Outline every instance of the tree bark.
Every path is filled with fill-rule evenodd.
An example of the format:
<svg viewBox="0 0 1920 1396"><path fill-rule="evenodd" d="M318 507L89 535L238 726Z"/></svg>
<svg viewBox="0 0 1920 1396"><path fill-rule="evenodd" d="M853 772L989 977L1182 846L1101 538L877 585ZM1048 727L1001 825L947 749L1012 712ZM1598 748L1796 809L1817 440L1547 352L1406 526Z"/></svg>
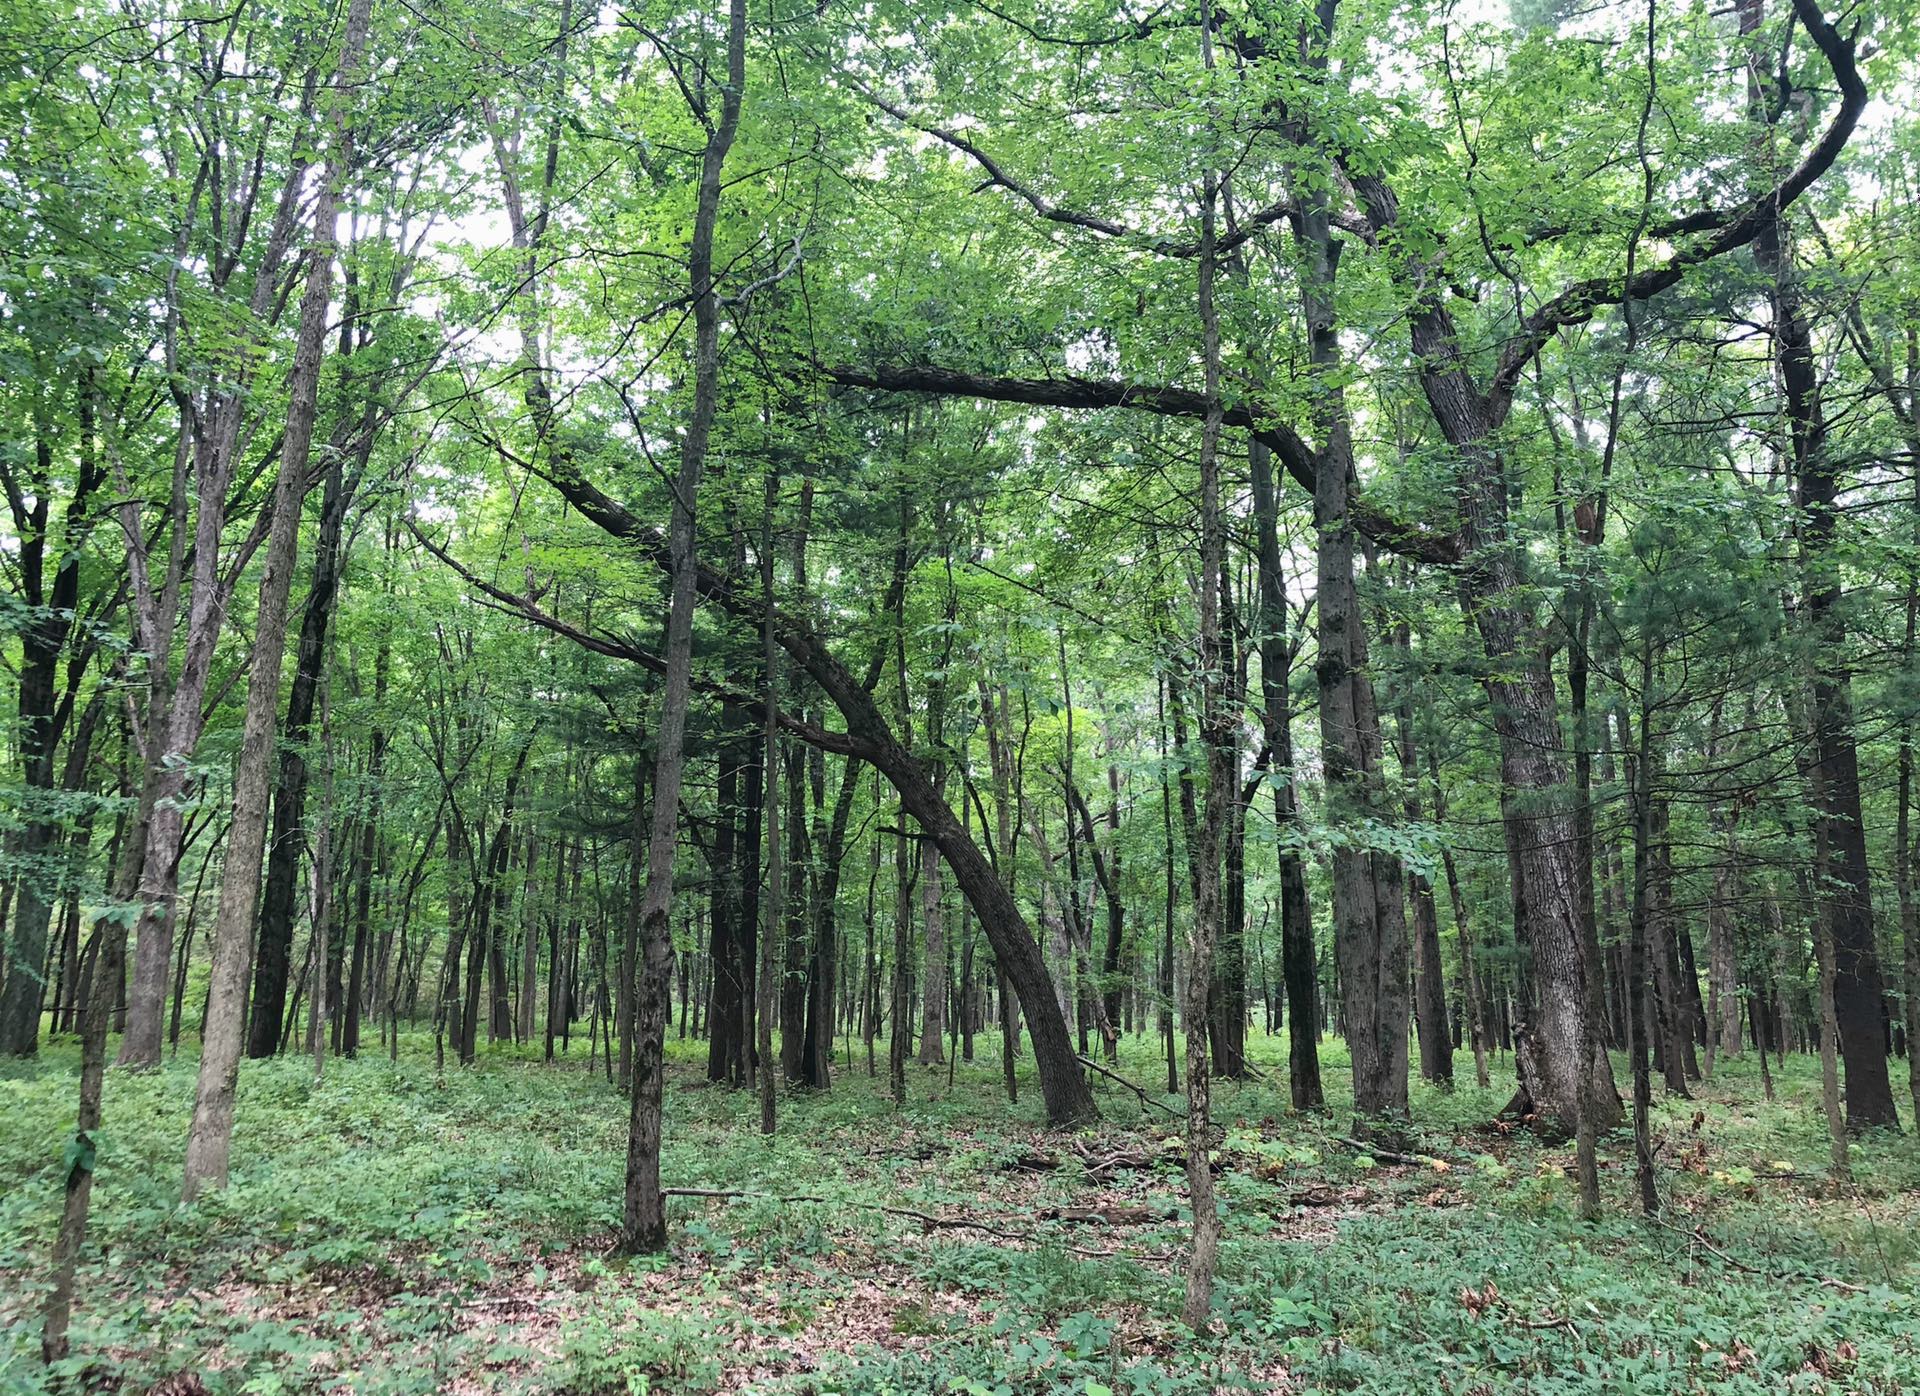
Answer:
<svg viewBox="0 0 1920 1396"><path fill-rule="evenodd" d="M1804 580L1803 619L1816 650L1810 684L1811 774L1818 834L1829 851L1828 875L1817 888L1833 960L1832 998L1844 1066L1847 1123L1853 1130L1899 1124L1886 1057L1883 981L1875 941L1870 870L1863 817L1846 623L1841 608L1841 565L1834 553L1841 484L1840 466L1827 447L1827 427L1810 333L1786 250L1784 219L1773 218L1754 242L1755 261L1772 280L1772 339L1790 432L1790 460L1800 517L1797 529Z"/></svg>
<svg viewBox="0 0 1920 1396"><path fill-rule="evenodd" d="M1211 1164L1211 1084L1208 1004L1221 910L1219 878L1221 843L1229 816L1229 802L1238 798L1239 758L1234 717L1226 703L1220 592L1226 544L1219 474L1220 411L1215 407L1204 420L1200 456L1200 572L1198 580L1198 649L1201 672L1201 736L1206 747L1208 782L1205 811L1197 829L1195 913L1189 946L1189 976L1183 1007L1186 1047L1185 1171L1194 1233L1181 1316L1190 1328L1204 1331L1209 1324L1221 1226L1215 1198ZM1203 174L1197 301L1203 336L1203 365L1208 400L1217 402L1220 372L1220 328L1214 299L1216 278L1215 233L1218 176L1210 160ZM1213 68L1211 29L1202 28L1202 42L1207 68Z"/></svg>
<svg viewBox="0 0 1920 1396"><path fill-rule="evenodd" d="M1305 261L1301 290L1312 369L1318 381L1316 491L1319 716L1329 821L1342 829L1331 856L1335 944L1353 1073L1354 1109L1363 1121L1407 1118L1408 967L1401 870L1397 858L1365 847L1366 826L1385 817L1381 734L1368 660L1366 628L1354 580L1355 530L1348 497L1353 476L1351 425L1338 375L1342 366L1334 299L1340 246L1331 236L1327 187L1317 181L1304 195L1298 235ZM1335 0L1320 0L1320 34L1331 32ZM1324 44L1314 43L1309 61L1322 71L1328 62Z"/></svg>
<svg viewBox="0 0 1920 1396"><path fill-rule="evenodd" d="M18 900L10 927L0 912L0 942L4 942L10 967L0 986L0 1054L28 1056L37 1050L48 936L58 879L52 866L58 828L52 804L56 783L56 755L62 728L57 682L59 664L74 629L84 540L94 492L104 479L93 439L95 386L89 373L79 385L80 459L57 550L52 550L52 585L44 583L52 537L49 514L54 489L51 432L44 422L36 423L34 503L30 510L22 507L23 490L8 489L16 531L15 567L29 618L20 630L21 660L17 698L19 769L25 792L17 851L23 874L17 881ZM69 687L80 677L69 665Z"/></svg>
<svg viewBox="0 0 1920 1396"><path fill-rule="evenodd" d="M720 305L714 282L713 243L721 196L723 167L738 128L745 83L746 0L730 0L727 39L727 73L717 123L710 128L703 156L689 254L689 279L695 318L693 406L683 435L669 531L670 600L664 656L666 668L657 736L647 880L641 923L641 974L636 1013L636 1041L621 1243L630 1251L662 1251L667 1241L665 1206L659 1174L664 1076L664 1044L673 953L670 922L686 720L691 694L692 631L699 573L695 549L696 500L718 404Z"/></svg>
<svg viewBox="0 0 1920 1396"><path fill-rule="evenodd" d="M203 1189L224 1187L227 1179L242 1028L267 817L267 804L289 600L295 565L330 303L342 187L352 163L352 139L345 94L357 90L370 20L371 0L351 0L336 73L338 88L330 102L331 146L315 211L315 237L300 307L294 359L289 378L289 406L258 603L241 749L234 780L233 812L216 920L206 1028L186 1151L182 1198L190 1203Z"/></svg>
<svg viewBox="0 0 1920 1396"><path fill-rule="evenodd" d="M247 1056L269 1058L278 1051L280 1028L286 1005L299 866L307 842L304 812L309 775L306 747L321 681L321 668L338 590L344 521L351 498L337 457L327 469L316 537L313 574L295 650L295 670L284 719L272 805L272 835L268 845L265 886L261 895Z"/></svg>

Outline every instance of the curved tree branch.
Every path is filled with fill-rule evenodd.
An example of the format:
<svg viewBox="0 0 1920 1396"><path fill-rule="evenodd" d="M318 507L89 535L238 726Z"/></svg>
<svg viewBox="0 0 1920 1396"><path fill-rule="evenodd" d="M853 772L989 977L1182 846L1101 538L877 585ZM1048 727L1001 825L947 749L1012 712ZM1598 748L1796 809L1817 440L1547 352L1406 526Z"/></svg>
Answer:
<svg viewBox="0 0 1920 1396"><path fill-rule="evenodd" d="M1819 140L1775 186L1727 211L1700 211L1674 223L1674 228L1710 230L1713 234L1680 248L1665 260L1623 279L1614 275L1586 279L1570 285L1531 313L1503 349L1488 394L1495 422L1503 419L1520 376L1558 330L1583 323L1604 307L1630 300L1646 300L1675 285L1689 269L1750 244L1774 218L1830 169L1849 140L1867 104L1868 93L1858 68L1854 34L1842 37L1827 21L1817 0L1792 0L1795 15L1826 59L1842 94L1840 104Z"/></svg>
<svg viewBox="0 0 1920 1396"><path fill-rule="evenodd" d="M1204 419L1210 404L1203 393L1173 386L1129 383L1072 376L1038 379L1001 377L919 365L890 365L867 368L823 366L821 372L843 386L881 391L921 393L1078 410L1127 408L1170 417ZM1380 546L1401 555L1440 566L1461 560L1455 539L1394 518L1380 510L1357 500L1349 510L1357 528ZM1317 455L1290 425L1259 413L1243 401L1224 406L1220 417L1223 425L1244 429L1275 452L1292 478L1311 494L1317 477Z"/></svg>

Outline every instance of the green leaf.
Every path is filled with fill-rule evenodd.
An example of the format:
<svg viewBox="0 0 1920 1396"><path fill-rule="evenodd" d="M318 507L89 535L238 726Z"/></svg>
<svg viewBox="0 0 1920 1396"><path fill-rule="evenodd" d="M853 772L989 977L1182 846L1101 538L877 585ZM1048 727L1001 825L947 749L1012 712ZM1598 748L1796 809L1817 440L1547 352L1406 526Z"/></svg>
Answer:
<svg viewBox="0 0 1920 1396"><path fill-rule="evenodd" d="M78 1131L66 1143L63 1153L62 1166L63 1178L67 1187L75 1185L77 1173L90 1173L95 1169L97 1154L97 1144L96 1131Z"/></svg>

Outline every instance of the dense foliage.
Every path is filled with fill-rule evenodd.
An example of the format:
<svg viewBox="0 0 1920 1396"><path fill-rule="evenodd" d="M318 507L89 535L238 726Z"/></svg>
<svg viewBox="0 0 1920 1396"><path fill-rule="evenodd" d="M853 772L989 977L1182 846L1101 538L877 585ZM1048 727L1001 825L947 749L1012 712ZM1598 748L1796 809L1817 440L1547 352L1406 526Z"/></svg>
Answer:
<svg viewBox="0 0 1920 1396"><path fill-rule="evenodd" d="M0 1L0 652L11 687L0 771L1 1272L19 1382L94 1386L167 1377L176 1335L214 1325L213 1385L681 1390L762 1380L716 1345L688 1289L738 1305L745 1344L832 1327L819 1375L768 1371L797 1390L1199 1390L1207 1362L1247 1384L1562 1391L1637 1374L1647 1389L1896 1389L1911 1377L1910 1181L1920 1082L1914 739L1920 712L1920 136L1912 7L1634 5L876 0L859 6L192 0ZM964 1209L1075 1208L1080 1179L1039 1124L1176 1167L1114 1247L1051 1228L946 1236ZM556 1346L461 1319L472 1305L542 1305L558 1285L539 1250L567 1255L582 1300ZM837 1246L885 1248L907 1195L941 1244L862 1291ZM1262 1233L1274 1186L1339 1214L1322 1237ZM1694 1319L1670 1299L1676 1246L1719 1287ZM847 1302L893 1315L877 1344L820 1316ZM1017 1298L985 1329L941 1295ZM1022 1149L1050 1155L1039 1195L1007 1181ZM719 1219L671 1188L743 1193ZM1764 1285L1791 1276L1806 1305L1774 1313ZM1347 1186L1355 1151L1392 1176Z"/></svg>

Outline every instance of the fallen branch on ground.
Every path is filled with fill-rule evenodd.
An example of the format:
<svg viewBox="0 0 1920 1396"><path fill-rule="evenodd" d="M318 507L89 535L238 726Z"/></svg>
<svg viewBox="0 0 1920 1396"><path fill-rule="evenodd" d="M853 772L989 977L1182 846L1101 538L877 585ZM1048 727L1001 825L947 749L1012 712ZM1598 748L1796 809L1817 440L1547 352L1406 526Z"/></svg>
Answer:
<svg viewBox="0 0 1920 1396"><path fill-rule="evenodd" d="M940 1229L973 1230L1008 1240L1041 1244L1055 1244L1074 1254L1091 1258L1124 1258L1162 1262L1174 1258L1169 1255L1084 1247L1029 1231L1015 1230L976 1220L943 1217L916 1209L813 1194L774 1194L738 1189L676 1187L662 1189L662 1196L702 1199L746 1199L778 1202L782 1204L805 1203L832 1205L879 1212L918 1221L928 1230Z"/></svg>
<svg viewBox="0 0 1920 1396"><path fill-rule="evenodd" d="M1154 1106L1176 1119L1185 1120L1185 1112L1173 1108L1149 1094L1145 1088L1088 1057L1081 1054L1078 1058L1082 1065L1128 1089L1138 1097L1144 1110L1148 1105Z"/></svg>
<svg viewBox="0 0 1920 1396"><path fill-rule="evenodd" d="M1685 1229L1648 1215L1643 1220L1695 1242L1738 1272L1779 1283L1808 1277L1774 1273L1740 1261L1714 1242L1705 1234L1703 1226L1697 1225L1690 1229ZM1843 1293L1859 1295L1867 1292L1865 1288L1829 1277L1813 1277L1815 1283Z"/></svg>
<svg viewBox="0 0 1920 1396"><path fill-rule="evenodd" d="M1377 1146L1346 1136L1331 1136L1335 1141L1370 1157L1390 1163L1423 1167L1431 1164L1432 1156L1416 1156Z"/></svg>

